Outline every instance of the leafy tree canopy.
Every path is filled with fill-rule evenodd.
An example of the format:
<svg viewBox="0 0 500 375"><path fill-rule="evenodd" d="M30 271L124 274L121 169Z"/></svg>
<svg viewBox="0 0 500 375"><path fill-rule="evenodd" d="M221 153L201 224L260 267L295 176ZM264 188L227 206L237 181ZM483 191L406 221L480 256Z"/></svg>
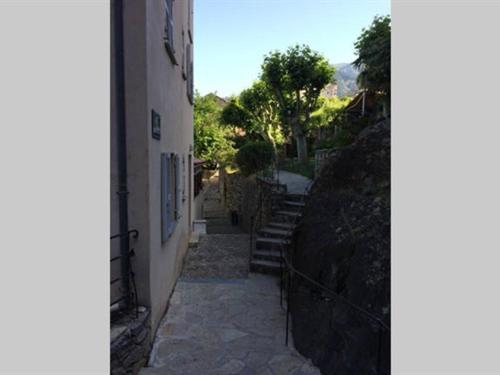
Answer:
<svg viewBox="0 0 500 375"><path fill-rule="evenodd" d="M207 165L211 168L216 168L217 165L224 166L230 164L233 158L235 151L229 137L227 130L220 126L220 117L222 109L217 103L215 96L211 95L202 96L196 91L194 99L194 152L195 156L207 161Z"/></svg>
<svg viewBox="0 0 500 375"><path fill-rule="evenodd" d="M373 91L379 91L390 95L390 85L391 67L390 63L391 57L391 20L389 15L382 17L375 17L371 25L368 29L363 29L355 44L355 52L358 58L352 63L361 70L358 78L358 84L364 88Z"/></svg>
<svg viewBox="0 0 500 375"><path fill-rule="evenodd" d="M242 91L238 98L234 98L230 101L229 105L224 108L221 115L221 122L226 125L230 125L244 129L248 135L257 134L264 140L270 142L274 147L278 144L282 143L284 139L281 131L278 107L272 94L266 84L262 81L255 81L251 87Z"/></svg>
<svg viewBox="0 0 500 375"><path fill-rule="evenodd" d="M318 100L321 91L328 83L332 82L335 70L322 55L314 51L307 45L296 45L291 47L284 53L278 52L272 52L265 57L262 67L262 74L261 78L271 90L280 110L280 116L284 124L288 126L296 139L299 159L301 163L307 163L307 146L305 137L311 118L311 113L318 109L319 105Z"/></svg>

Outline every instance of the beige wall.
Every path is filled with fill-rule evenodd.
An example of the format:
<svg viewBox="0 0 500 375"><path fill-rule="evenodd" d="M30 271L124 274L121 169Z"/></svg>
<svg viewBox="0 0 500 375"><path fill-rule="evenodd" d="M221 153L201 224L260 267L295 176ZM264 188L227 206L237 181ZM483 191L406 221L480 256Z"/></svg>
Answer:
<svg viewBox="0 0 500 375"><path fill-rule="evenodd" d="M131 240L131 245L135 250L136 256L131 263L136 274L139 302L151 308L152 315L153 333L165 311L170 293L181 270L183 258L186 252L190 232L189 213L189 198L184 202L181 210L182 215L173 234L166 242L162 243L161 236L161 152L173 152L185 157L186 165L186 178L192 178L188 173L188 154L193 141L193 111L187 97L186 81L182 77L181 67L182 49L182 28L185 28L187 41L188 6L187 1L173 1L174 10L175 46L179 65L173 65L165 49L163 39L165 20L165 1L126 0L124 6L125 40L125 69L128 165L129 203L129 224L131 229L138 229L141 235L137 241ZM161 140L153 139L151 135L151 112L153 108L161 117ZM186 189L190 186L186 180Z"/></svg>
<svg viewBox="0 0 500 375"><path fill-rule="evenodd" d="M111 92L110 101L111 106L110 119L110 139L111 143L110 148L110 236L114 235L119 233L119 208L117 190L118 192L118 163L117 140L116 103L115 76L115 62L114 47L110 51L111 74L110 81ZM120 239L115 239L110 242L111 250L110 259L120 254ZM110 275L112 280L120 276L120 261L113 261L111 265ZM115 283L111 288L111 298L113 301L121 296L119 289L119 283ZM113 6L111 6L111 30L113 30L114 22ZM111 46L114 46L114 33L111 31Z"/></svg>

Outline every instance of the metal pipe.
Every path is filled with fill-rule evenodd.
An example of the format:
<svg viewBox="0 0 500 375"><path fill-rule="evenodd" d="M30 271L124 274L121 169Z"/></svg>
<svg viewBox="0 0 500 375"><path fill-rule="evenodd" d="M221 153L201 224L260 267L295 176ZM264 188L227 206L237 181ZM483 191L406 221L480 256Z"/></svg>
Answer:
<svg viewBox="0 0 500 375"><path fill-rule="evenodd" d="M125 93L124 42L123 7L123 0L115 0L113 13L114 29L115 76L116 92L116 109L117 131L118 165L118 179L119 184L117 193L119 198L119 221L120 233L128 233L128 201L127 178L127 155L126 132ZM130 300L129 271L129 235L120 237L121 273L123 298L123 304L125 308L129 306Z"/></svg>

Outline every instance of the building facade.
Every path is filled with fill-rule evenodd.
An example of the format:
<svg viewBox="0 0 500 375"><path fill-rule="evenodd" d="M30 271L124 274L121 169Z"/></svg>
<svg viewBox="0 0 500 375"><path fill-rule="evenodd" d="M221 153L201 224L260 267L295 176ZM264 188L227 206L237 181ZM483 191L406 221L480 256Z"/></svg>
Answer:
<svg viewBox="0 0 500 375"><path fill-rule="evenodd" d="M112 0L111 5L111 233L114 237L111 241L111 304L115 306L129 306L137 299L138 304L149 310L150 340L166 310L170 294L181 271L182 263L188 247L194 213L193 194L193 0ZM127 255L132 248L134 254L128 259ZM125 275L133 272L133 279Z"/></svg>

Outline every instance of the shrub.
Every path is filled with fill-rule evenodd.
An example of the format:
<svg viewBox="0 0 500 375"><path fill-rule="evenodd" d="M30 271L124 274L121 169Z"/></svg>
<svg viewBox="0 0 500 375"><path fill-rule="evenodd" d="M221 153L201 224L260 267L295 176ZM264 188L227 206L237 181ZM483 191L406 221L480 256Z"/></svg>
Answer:
<svg viewBox="0 0 500 375"><path fill-rule="evenodd" d="M272 164L274 157L274 151L272 146L270 143L261 141L253 142L255 141L250 141L240 148L236 155L236 159L235 160L242 173L247 176L262 170L266 168Z"/></svg>

